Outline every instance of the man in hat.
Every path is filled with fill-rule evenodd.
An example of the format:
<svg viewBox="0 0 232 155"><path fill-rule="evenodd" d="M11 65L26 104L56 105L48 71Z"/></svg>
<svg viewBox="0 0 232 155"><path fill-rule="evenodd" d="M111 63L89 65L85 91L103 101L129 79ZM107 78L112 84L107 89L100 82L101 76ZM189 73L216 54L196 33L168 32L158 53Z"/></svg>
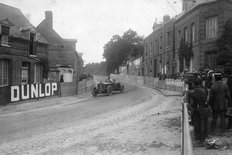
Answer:
<svg viewBox="0 0 232 155"><path fill-rule="evenodd" d="M190 100L189 105L189 110L190 108L192 112L191 115L192 124L194 128L194 132L195 138L197 141L198 139L201 144L204 141L208 134L207 131L207 123L208 117L202 110L208 106L206 103L207 95L207 91L202 85L202 81L199 77L195 77L197 78L193 79L193 89L189 91L189 96Z"/></svg>
<svg viewBox="0 0 232 155"><path fill-rule="evenodd" d="M212 80L213 70L210 70L207 72L205 85L207 89L210 89L212 85Z"/></svg>
<svg viewBox="0 0 232 155"><path fill-rule="evenodd" d="M228 74L227 85L230 91L230 95L232 98L232 70L231 69L226 73ZM229 117L227 129L231 129L232 127L232 117Z"/></svg>
<svg viewBox="0 0 232 155"><path fill-rule="evenodd" d="M223 83L222 80L223 77L222 73L218 72L219 73L214 73L213 76L215 80L215 82L212 86L210 90L210 102L209 100L210 106L211 104L213 118L211 124L211 128L212 132L215 130L216 124L218 117L220 118L220 135L225 131L226 125L226 120L225 115L228 108L231 104L231 100L230 93L228 86Z"/></svg>

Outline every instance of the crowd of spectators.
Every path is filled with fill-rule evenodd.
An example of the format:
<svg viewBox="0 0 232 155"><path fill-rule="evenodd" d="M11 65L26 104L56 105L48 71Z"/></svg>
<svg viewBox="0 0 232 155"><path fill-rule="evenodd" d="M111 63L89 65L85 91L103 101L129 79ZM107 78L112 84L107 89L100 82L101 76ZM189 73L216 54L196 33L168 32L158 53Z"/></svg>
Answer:
<svg viewBox="0 0 232 155"><path fill-rule="evenodd" d="M194 142L199 143L197 144L205 143L206 138L210 135L221 136L228 130L232 129L232 118L231 107L232 99L231 101L232 91L232 69L226 70L225 72L218 70L211 70L208 68L204 68L196 72L192 72L190 73L186 71L184 72L183 79L185 83L189 90L187 94L188 98L188 106L189 114L191 118L191 124L194 128Z"/></svg>

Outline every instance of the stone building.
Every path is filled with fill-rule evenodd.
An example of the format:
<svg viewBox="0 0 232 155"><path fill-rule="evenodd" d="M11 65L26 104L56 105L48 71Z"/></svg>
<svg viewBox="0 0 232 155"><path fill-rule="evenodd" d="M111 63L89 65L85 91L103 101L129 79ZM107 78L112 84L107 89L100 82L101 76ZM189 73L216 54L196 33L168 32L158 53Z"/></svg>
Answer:
<svg viewBox="0 0 232 155"><path fill-rule="evenodd" d="M127 62L126 70L128 75L142 76L143 72L142 74L142 57L131 57Z"/></svg>
<svg viewBox="0 0 232 155"><path fill-rule="evenodd" d="M217 68L217 53L219 52L217 46L217 41L223 31L223 27L227 20L232 19L232 2L229 0L183 0L183 9L182 13L178 15L171 19L164 15L164 21L160 24L155 23L153 27L153 32L149 36L145 38L145 42L144 47L145 47L144 58L145 76L152 76L156 77L158 73L171 74L181 72L186 68L192 71L193 69L197 70L206 65L213 69ZM193 52L188 66L187 63L185 60L181 60L178 56L178 52L180 44L181 39L188 43L192 48Z"/></svg>
<svg viewBox="0 0 232 155"><path fill-rule="evenodd" d="M149 36L145 38L144 45L144 51L145 49L144 56L144 75L147 76L155 76L153 77L159 76L157 75L161 73L164 74L172 74L173 72L173 60L174 54L173 56L174 50L174 44L173 40L174 36L174 19L170 19L170 16L166 15L163 18L163 22L159 24L156 21L153 26L153 31Z"/></svg>
<svg viewBox="0 0 232 155"><path fill-rule="evenodd" d="M55 68L60 69L61 73L60 71L59 79L61 78L61 74L64 75L64 82L77 82L78 80L78 74L79 72L78 67L80 59L76 50L76 44L77 40L73 39L63 39L53 28L53 15L51 11L46 11L45 14L45 18L36 28L41 34L49 43L48 52L48 56L49 68L53 69Z"/></svg>
<svg viewBox="0 0 232 155"><path fill-rule="evenodd" d="M122 64L119 68L119 73L123 75L124 75L128 74L127 69L127 65L126 64Z"/></svg>
<svg viewBox="0 0 232 155"><path fill-rule="evenodd" d="M175 52L177 65L176 72L182 72L183 68L180 68L180 62L178 58L178 48L180 44L180 39L182 38L188 43L192 44L193 55L190 62L190 66L184 66L184 68L187 68L191 71L194 69L197 70L206 65L213 69L217 68L217 56L218 50L217 45L217 41L221 34L222 34L224 25L226 21L232 18L232 2L229 0L215 0L201 1L197 0L195 5L191 4L189 8L182 8L186 11L175 21L175 29L176 37L175 36L176 51ZM188 3L187 1L184 3Z"/></svg>
<svg viewBox="0 0 232 155"><path fill-rule="evenodd" d="M26 18L19 9L0 3L0 88L2 87L16 85L31 83L38 83L43 82L46 76L44 72L46 67L46 61L48 57L48 42L37 32L35 28Z"/></svg>

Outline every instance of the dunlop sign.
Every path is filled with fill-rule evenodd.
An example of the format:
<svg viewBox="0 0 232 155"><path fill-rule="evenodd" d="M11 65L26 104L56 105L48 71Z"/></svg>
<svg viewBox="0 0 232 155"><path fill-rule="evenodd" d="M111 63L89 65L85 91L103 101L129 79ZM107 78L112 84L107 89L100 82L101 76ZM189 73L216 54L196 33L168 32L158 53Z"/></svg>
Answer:
<svg viewBox="0 0 232 155"><path fill-rule="evenodd" d="M58 95L58 88L57 83L43 83L39 84L29 84L17 86L11 86L11 102L15 102L17 101L31 99L36 98L40 98L49 96Z"/></svg>

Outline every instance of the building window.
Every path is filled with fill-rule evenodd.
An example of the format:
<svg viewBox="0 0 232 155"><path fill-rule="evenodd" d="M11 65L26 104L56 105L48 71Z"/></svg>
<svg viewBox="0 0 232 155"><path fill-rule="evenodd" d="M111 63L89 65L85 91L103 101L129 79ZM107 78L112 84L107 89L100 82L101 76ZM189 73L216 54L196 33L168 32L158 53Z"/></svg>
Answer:
<svg viewBox="0 0 232 155"><path fill-rule="evenodd" d="M155 41L155 50L158 50L158 43L156 38Z"/></svg>
<svg viewBox="0 0 232 155"><path fill-rule="evenodd" d="M149 69L151 73L152 71L152 60L150 60L150 64Z"/></svg>
<svg viewBox="0 0 232 155"><path fill-rule="evenodd" d="M8 39L10 32L10 27L9 27L2 25L1 26L1 38L0 36L1 41L1 45L4 45L2 46L7 45L8 47L9 41L8 43Z"/></svg>
<svg viewBox="0 0 232 155"><path fill-rule="evenodd" d="M148 48L148 43L146 43L146 50L145 48L146 52L146 56L147 56Z"/></svg>
<svg viewBox="0 0 232 155"><path fill-rule="evenodd" d="M206 64L211 68L216 68L217 66L217 52L215 51L209 51L211 52L206 52L205 55L205 64Z"/></svg>
<svg viewBox="0 0 232 155"><path fill-rule="evenodd" d="M150 53L152 53L153 49L153 43L151 41L150 46Z"/></svg>
<svg viewBox="0 0 232 155"><path fill-rule="evenodd" d="M34 82L36 83L40 83L42 80L42 66L39 64L35 64L34 67Z"/></svg>
<svg viewBox="0 0 232 155"><path fill-rule="evenodd" d="M192 43L195 42L195 26L194 22L191 26L191 41Z"/></svg>
<svg viewBox="0 0 232 155"><path fill-rule="evenodd" d="M7 86L9 81L8 82L9 67L9 62L8 61L4 59L0 59L0 87L3 86Z"/></svg>
<svg viewBox="0 0 232 155"><path fill-rule="evenodd" d="M178 33L177 46L178 47L179 47L181 39L181 31L179 29Z"/></svg>
<svg viewBox="0 0 232 155"><path fill-rule="evenodd" d="M22 62L22 82L20 83L24 84L27 84L28 83L28 79L29 67L29 63L27 62Z"/></svg>
<svg viewBox="0 0 232 155"><path fill-rule="evenodd" d="M185 27L184 30L184 41L187 42L188 40L188 36L187 27Z"/></svg>
<svg viewBox="0 0 232 155"><path fill-rule="evenodd" d="M35 55L34 46L35 34L34 33L30 33L30 37L29 50L29 54L31 55Z"/></svg>
<svg viewBox="0 0 232 155"><path fill-rule="evenodd" d="M206 21L206 38L213 38L217 37L218 33L218 18L216 17L209 17L211 18L207 18Z"/></svg>
<svg viewBox="0 0 232 155"><path fill-rule="evenodd" d="M145 74L149 73L148 72L148 66L146 61L145 68Z"/></svg>
<svg viewBox="0 0 232 155"><path fill-rule="evenodd" d="M160 36L159 47L159 49L162 49L162 36Z"/></svg>
<svg viewBox="0 0 232 155"><path fill-rule="evenodd" d="M170 46L171 41L170 32L167 32L167 46Z"/></svg>

